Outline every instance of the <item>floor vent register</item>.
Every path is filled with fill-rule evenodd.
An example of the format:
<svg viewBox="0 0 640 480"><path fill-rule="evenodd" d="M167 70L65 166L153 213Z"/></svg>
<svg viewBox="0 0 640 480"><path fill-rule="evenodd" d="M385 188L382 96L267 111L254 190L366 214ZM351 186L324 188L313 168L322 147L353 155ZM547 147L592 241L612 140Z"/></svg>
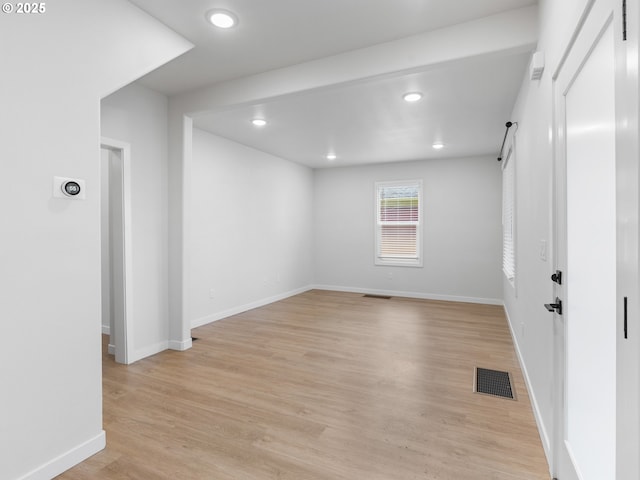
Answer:
<svg viewBox="0 0 640 480"><path fill-rule="evenodd" d="M509 372L488 369L477 367L476 366L474 378L474 392L489 395L515 400L515 394L512 385L511 376Z"/></svg>

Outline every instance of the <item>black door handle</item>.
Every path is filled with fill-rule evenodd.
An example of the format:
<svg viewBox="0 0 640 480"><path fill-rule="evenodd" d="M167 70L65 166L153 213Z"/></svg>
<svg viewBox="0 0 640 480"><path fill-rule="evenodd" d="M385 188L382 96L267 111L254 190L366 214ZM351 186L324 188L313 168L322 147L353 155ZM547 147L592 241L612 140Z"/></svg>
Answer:
<svg viewBox="0 0 640 480"><path fill-rule="evenodd" d="M557 297L556 296L555 303L549 304L544 304L545 308L550 312L553 313L557 311L558 315L562 315L562 301Z"/></svg>
<svg viewBox="0 0 640 480"><path fill-rule="evenodd" d="M558 270L557 269L555 273L551 275L551 280L556 283L560 285L562 284L562 272Z"/></svg>

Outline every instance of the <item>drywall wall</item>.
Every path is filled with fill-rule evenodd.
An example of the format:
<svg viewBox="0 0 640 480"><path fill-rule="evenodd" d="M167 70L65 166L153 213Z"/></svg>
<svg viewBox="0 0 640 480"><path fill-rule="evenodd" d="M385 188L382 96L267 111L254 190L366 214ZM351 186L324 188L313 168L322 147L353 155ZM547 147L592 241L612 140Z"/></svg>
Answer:
<svg viewBox="0 0 640 480"><path fill-rule="evenodd" d="M0 14L0 56L3 66L0 82L0 177L9 180L0 191L0 336L4 340L0 353L1 404L0 427L0 477L7 480L51 478L104 447L105 437L102 428L101 363L99 144L99 99L189 49L189 43L129 3L121 0L59 0L47 4L47 13L26 15ZM54 175L86 180L86 200L53 199L52 185Z"/></svg>
<svg viewBox="0 0 640 480"><path fill-rule="evenodd" d="M315 281L318 287L371 292L385 292L397 295L492 303L501 303L501 184L500 167L494 157L444 159L347 168L315 170ZM424 258L423 267L402 267L378 266L374 264L375 181L423 179L423 246Z"/></svg>
<svg viewBox="0 0 640 480"><path fill-rule="evenodd" d="M541 0L540 5L540 29L538 50L545 53L546 67L541 80L532 81L525 76L511 119L518 122L515 159L516 191L516 281L514 286L504 278L504 299L514 338L530 388L531 397L547 458L551 458L551 444L554 426L553 321L543 307L552 297L552 283L549 279L552 272L551 254L552 232L551 196L553 159L552 124L553 115L552 76L576 26L585 4L586 0L570 0L559 2ZM541 257L540 251L543 241L547 250L546 260Z"/></svg>
<svg viewBox="0 0 640 480"><path fill-rule="evenodd" d="M191 261L187 304L191 326L196 326L305 290L311 285L313 276L312 270L313 170L194 128L191 179L191 225L189 249Z"/></svg>
<svg viewBox="0 0 640 480"><path fill-rule="evenodd" d="M168 190L167 115L168 101L166 96L137 84L132 84L103 99L101 103L101 132L102 136L129 143L131 147L131 202L133 285L133 315L129 320L133 325L132 351L134 356L128 361L134 361L168 348Z"/></svg>

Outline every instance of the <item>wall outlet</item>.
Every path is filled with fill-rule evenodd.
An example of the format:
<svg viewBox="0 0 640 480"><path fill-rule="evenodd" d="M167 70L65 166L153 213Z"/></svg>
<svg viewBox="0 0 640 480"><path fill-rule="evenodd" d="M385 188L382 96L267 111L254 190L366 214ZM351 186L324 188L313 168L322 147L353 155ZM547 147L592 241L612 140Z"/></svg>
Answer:
<svg viewBox="0 0 640 480"><path fill-rule="evenodd" d="M393 274L392 272L388 272L387 275L387 279L389 280L393 280Z"/></svg>
<svg viewBox="0 0 640 480"><path fill-rule="evenodd" d="M213 288L212 287L209 291L209 297L210 299L214 299L215 297L215 292Z"/></svg>

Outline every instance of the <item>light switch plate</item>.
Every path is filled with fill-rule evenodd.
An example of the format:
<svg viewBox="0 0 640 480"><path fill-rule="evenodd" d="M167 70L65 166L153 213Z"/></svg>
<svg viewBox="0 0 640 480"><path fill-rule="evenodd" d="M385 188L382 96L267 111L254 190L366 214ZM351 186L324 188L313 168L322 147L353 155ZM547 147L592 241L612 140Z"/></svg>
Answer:
<svg viewBox="0 0 640 480"><path fill-rule="evenodd" d="M542 261L547 261L547 244L546 240L542 239L539 244L539 256Z"/></svg>

